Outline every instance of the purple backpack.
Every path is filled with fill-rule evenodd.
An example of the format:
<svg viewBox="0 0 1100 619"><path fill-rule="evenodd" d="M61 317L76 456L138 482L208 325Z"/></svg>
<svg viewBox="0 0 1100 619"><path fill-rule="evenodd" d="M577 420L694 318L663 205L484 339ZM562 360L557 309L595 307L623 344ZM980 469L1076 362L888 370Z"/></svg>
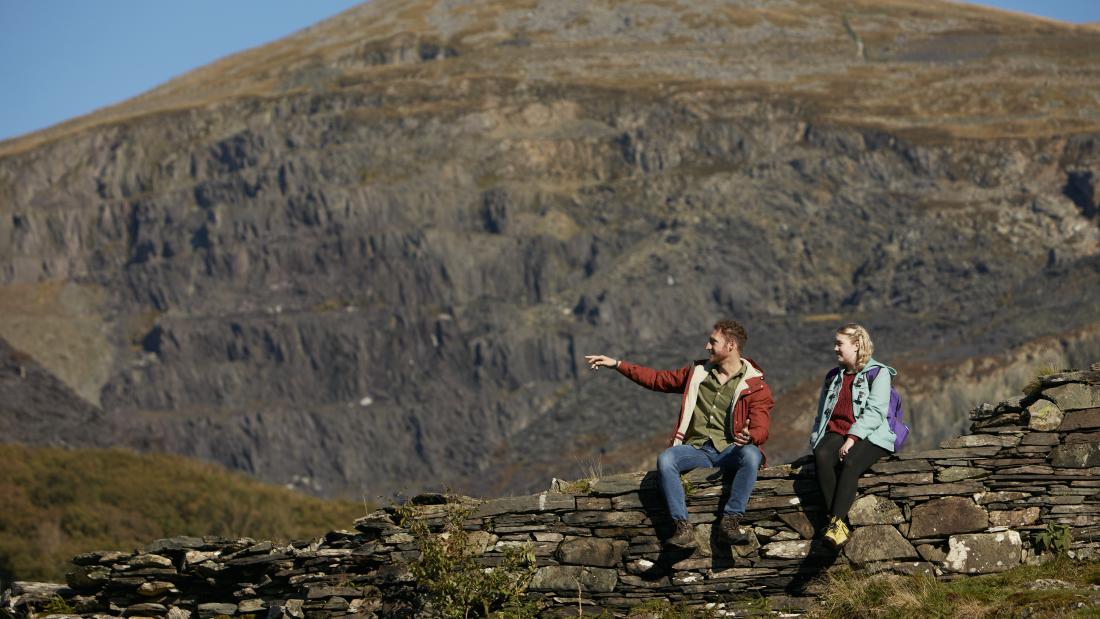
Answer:
<svg viewBox="0 0 1100 619"><path fill-rule="evenodd" d="M887 422L896 436L894 447L895 452L899 451L904 444L910 432L910 427L903 422L903 410L900 395L891 383L889 405L887 413ZM876 366L867 371L869 384L876 378L880 370L880 366Z"/></svg>
<svg viewBox="0 0 1100 619"><path fill-rule="evenodd" d="M895 434L894 452L900 451L910 433L911 428L903 422L903 410L900 395L891 383L890 394L890 399L886 417L888 425ZM868 384L872 383L877 376L881 367L876 365L867 371ZM826 377L831 381L839 372L839 368L834 368Z"/></svg>

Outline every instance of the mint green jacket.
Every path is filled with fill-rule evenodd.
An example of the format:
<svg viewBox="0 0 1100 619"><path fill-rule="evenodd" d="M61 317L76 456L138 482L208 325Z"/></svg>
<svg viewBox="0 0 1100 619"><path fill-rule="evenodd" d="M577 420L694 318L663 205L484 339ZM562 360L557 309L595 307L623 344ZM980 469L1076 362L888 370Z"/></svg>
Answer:
<svg viewBox="0 0 1100 619"><path fill-rule="evenodd" d="M888 424L886 416L889 408L891 383L892 377L896 374L896 370L871 358L852 380L852 398L855 421L848 433L892 452L894 452L895 434ZM843 382L843 372L839 371L823 385L810 438L810 448L814 449L826 433L826 429L833 409L839 397L840 389ZM873 381L868 380L867 373L873 367L881 368Z"/></svg>

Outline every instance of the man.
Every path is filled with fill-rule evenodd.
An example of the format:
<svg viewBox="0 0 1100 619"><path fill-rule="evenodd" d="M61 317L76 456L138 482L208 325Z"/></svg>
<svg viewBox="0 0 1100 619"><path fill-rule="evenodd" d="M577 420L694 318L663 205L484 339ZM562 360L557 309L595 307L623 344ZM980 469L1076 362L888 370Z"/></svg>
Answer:
<svg viewBox="0 0 1100 619"><path fill-rule="evenodd" d="M723 507L719 527L719 540L731 544L742 543L749 538L740 526L759 468L765 460L761 447L768 437L773 397L760 369L753 361L740 357L748 335L742 325L732 320L721 320L715 324L705 347L710 356L678 370L656 370L601 355L586 355L585 360L594 371L602 367L614 367L623 375L651 390L683 394L678 424L667 448L660 455L657 463L659 484L676 527L674 534L665 542L671 546L688 549L697 546L688 516L680 474L700 467L719 467L726 473L733 473L727 501Z"/></svg>

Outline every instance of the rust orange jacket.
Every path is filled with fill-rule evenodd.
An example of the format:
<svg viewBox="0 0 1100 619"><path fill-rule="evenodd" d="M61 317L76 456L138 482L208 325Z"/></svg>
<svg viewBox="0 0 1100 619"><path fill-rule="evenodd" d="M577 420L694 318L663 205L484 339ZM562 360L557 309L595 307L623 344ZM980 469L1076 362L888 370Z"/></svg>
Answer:
<svg viewBox="0 0 1100 619"><path fill-rule="evenodd" d="M698 397L698 387L714 366L705 361L695 361L691 365L675 370L657 370L621 360L617 369L623 375L642 386L655 391L682 394L680 415L675 430L669 441L670 446L681 444L689 427ZM750 359L742 358L747 367L745 374L738 385L727 413L727 425L735 435L747 424L752 441L763 452L762 446L768 440L770 424L770 413L774 403L771 391L764 379L763 371ZM762 460L762 466L766 466L766 454Z"/></svg>

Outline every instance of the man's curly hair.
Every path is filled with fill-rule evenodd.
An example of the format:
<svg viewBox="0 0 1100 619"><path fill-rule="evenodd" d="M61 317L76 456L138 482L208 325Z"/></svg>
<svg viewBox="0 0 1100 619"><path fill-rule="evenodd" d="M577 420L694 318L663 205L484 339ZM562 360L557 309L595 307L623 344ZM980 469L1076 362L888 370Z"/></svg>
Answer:
<svg viewBox="0 0 1100 619"><path fill-rule="evenodd" d="M714 325L713 329L719 331L729 340L737 342L739 351L744 351L744 347L748 337L746 330L740 323L735 320L727 319L717 321Z"/></svg>

